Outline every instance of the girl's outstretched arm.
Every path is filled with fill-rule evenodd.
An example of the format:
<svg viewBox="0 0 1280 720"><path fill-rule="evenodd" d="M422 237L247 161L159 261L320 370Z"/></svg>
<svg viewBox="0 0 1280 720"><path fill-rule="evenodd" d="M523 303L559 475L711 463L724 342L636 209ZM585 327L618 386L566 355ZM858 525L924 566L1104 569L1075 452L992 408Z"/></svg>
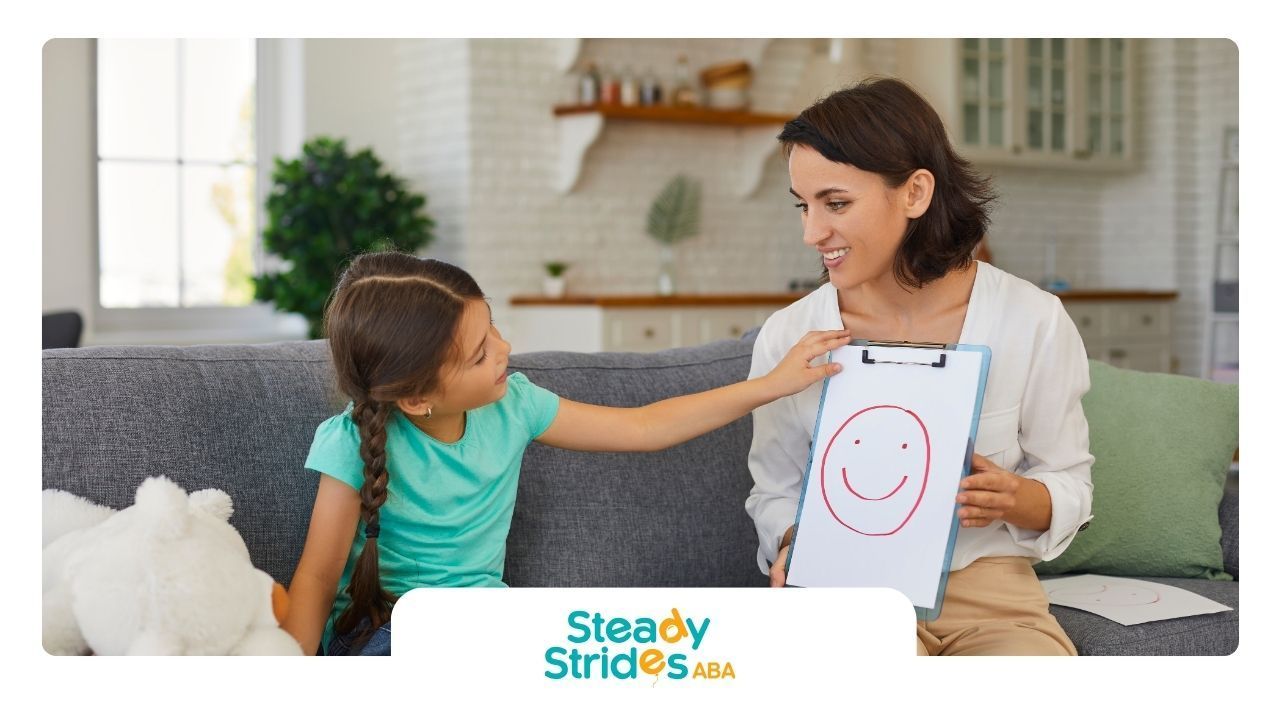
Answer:
<svg viewBox="0 0 1280 720"><path fill-rule="evenodd" d="M562 398L555 419L537 441L558 448L591 451L654 451L673 446L723 426L778 398L799 392L813 383L840 371L838 364L826 363L810 366L812 360L849 342L849 330L808 332L768 375L695 394L675 397L637 408L617 408L579 403Z"/></svg>
<svg viewBox="0 0 1280 720"><path fill-rule="evenodd" d="M315 655L335 598L344 565L352 547L361 509L360 496L351 486L322 473L302 555L289 586L289 610L283 626L300 644L305 654Z"/></svg>

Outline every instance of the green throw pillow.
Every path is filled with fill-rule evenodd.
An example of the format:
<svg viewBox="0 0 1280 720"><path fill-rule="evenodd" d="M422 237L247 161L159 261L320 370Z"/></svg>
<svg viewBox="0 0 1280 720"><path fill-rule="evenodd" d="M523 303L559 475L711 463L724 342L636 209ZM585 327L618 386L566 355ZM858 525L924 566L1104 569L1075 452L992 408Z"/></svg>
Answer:
<svg viewBox="0 0 1280 720"><path fill-rule="evenodd" d="M1039 574L1091 572L1109 575L1232 579L1224 570L1218 510L1229 465L1238 443L1238 387L1182 376L1126 370L1090 360L1091 388L1082 401L1089 428L1091 452L1097 458L1092 469L1094 518L1086 529L1078 533L1062 556L1034 566Z"/></svg>

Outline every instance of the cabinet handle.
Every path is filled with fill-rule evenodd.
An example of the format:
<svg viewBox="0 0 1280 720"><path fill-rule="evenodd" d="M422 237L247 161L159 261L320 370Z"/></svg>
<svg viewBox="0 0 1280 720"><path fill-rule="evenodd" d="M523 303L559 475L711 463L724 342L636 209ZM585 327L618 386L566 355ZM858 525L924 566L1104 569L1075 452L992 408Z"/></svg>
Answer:
<svg viewBox="0 0 1280 720"><path fill-rule="evenodd" d="M1088 317L1082 317L1081 320L1081 326L1086 327L1090 326L1092 320Z"/></svg>
<svg viewBox="0 0 1280 720"><path fill-rule="evenodd" d="M652 339L655 335L655 330L651 327L645 327L643 334L646 339Z"/></svg>
<svg viewBox="0 0 1280 720"><path fill-rule="evenodd" d="M1141 321L1144 326L1149 326L1153 324L1153 317L1148 314L1142 316L1142 321Z"/></svg>
<svg viewBox="0 0 1280 720"><path fill-rule="evenodd" d="M730 336L735 338L741 336L742 332L740 327L736 325L729 327Z"/></svg>
<svg viewBox="0 0 1280 720"><path fill-rule="evenodd" d="M1111 349L1109 352L1109 357L1114 360L1123 360L1127 355L1126 351L1122 349Z"/></svg>

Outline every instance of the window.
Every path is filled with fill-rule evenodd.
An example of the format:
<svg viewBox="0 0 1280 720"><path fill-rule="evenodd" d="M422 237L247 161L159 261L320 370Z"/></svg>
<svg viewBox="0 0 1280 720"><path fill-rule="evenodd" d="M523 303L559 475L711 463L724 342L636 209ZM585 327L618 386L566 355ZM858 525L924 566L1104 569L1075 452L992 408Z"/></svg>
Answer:
<svg viewBox="0 0 1280 720"><path fill-rule="evenodd" d="M102 308L244 306L252 302L253 259L257 243L256 53L254 40L107 40L98 41L97 57L98 153L99 302Z"/></svg>

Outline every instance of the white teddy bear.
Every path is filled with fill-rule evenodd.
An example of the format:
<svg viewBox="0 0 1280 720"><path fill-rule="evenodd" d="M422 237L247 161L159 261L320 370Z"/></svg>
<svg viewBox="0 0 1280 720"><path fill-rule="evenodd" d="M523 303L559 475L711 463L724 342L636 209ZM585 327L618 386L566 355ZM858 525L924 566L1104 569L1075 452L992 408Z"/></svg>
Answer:
<svg viewBox="0 0 1280 720"><path fill-rule="evenodd" d="M188 494L164 476L144 479L136 492L135 505L117 512L60 490L43 491L43 645L50 654L157 655L302 655L301 647L278 624L277 612L283 617L288 595L269 575L253 566L245 543L228 521L233 511L230 497L223 491L210 489Z"/></svg>

